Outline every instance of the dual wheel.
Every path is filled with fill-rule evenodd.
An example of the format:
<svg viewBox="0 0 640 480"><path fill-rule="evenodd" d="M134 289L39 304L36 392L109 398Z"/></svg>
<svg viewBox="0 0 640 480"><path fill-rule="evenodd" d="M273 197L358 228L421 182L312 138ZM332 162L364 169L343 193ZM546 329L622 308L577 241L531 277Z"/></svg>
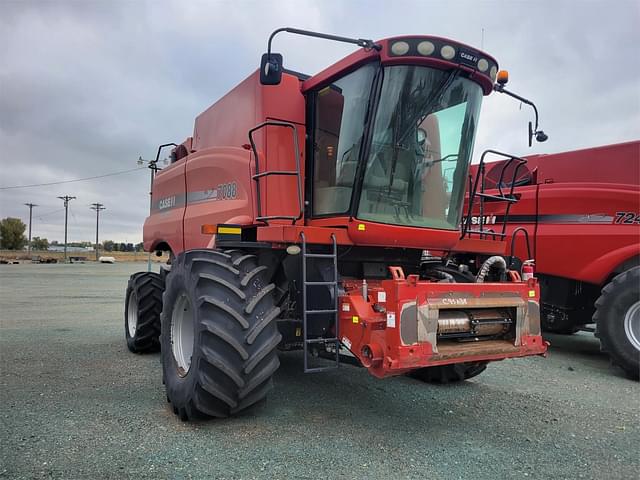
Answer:
<svg viewBox="0 0 640 480"><path fill-rule="evenodd" d="M282 336L277 332L276 319L281 311L274 304L273 292L276 287L266 280L267 267L258 265L256 256L240 251L192 250L177 256L166 279L157 317L161 326L159 340L166 393L175 413L184 420L206 417L224 417L240 412L265 398L272 385L272 378L279 365L277 348ZM143 336L147 331L139 321L136 328L131 327L132 298L143 298L136 292L136 286L146 274L138 274L131 278L128 290L125 316L127 344L131 336L134 345L137 333ZM147 305L138 303L140 312Z"/></svg>

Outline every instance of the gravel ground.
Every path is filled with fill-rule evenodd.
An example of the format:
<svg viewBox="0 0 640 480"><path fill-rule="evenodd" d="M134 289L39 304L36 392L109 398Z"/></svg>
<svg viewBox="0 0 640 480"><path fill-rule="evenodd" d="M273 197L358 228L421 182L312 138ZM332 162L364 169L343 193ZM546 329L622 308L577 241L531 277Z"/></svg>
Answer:
<svg viewBox="0 0 640 480"><path fill-rule="evenodd" d="M0 265L0 399L2 407L0 478L341 478L350 479L397 478L464 479L529 478L637 478L640 470L639 386L611 367L591 334L549 337L553 345L548 358L530 358L494 363L481 376L454 387L429 386L408 378L376 379L352 365L317 375L302 375L300 353L281 354L281 367L275 378L276 387L266 402L239 418L198 423L183 423L173 415L165 401L158 354L141 356L127 352L123 336L123 298L128 274L146 268L146 264L85 265L28 265Z"/></svg>

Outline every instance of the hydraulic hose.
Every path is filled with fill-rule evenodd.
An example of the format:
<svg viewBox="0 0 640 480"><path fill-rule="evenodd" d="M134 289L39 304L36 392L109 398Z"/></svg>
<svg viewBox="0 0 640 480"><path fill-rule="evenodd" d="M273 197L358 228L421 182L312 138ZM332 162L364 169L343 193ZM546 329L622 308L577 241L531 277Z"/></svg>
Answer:
<svg viewBox="0 0 640 480"><path fill-rule="evenodd" d="M456 283L455 279L451 274L441 270L434 270L435 275L440 277L442 282L449 283Z"/></svg>
<svg viewBox="0 0 640 480"><path fill-rule="evenodd" d="M492 256L485 261L479 271L476 277L476 283L483 283L485 278L489 271L492 267L497 266L503 271L507 271L507 267L505 259L501 256Z"/></svg>

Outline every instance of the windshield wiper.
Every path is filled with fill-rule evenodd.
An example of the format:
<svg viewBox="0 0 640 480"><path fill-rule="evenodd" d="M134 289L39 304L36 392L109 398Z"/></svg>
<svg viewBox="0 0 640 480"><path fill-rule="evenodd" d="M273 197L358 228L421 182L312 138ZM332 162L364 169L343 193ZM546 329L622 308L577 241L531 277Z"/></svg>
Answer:
<svg viewBox="0 0 640 480"><path fill-rule="evenodd" d="M409 124L397 142L395 142L397 146L402 144L406 138L413 130L415 126L421 124L428 115L432 113L431 111L436 104L441 101L444 94L451 84L459 74L461 70L454 69L443 81L437 88L434 93L430 98L427 98L423 104L408 116L409 119L414 116L415 112L423 112L416 123L415 120L409 122Z"/></svg>

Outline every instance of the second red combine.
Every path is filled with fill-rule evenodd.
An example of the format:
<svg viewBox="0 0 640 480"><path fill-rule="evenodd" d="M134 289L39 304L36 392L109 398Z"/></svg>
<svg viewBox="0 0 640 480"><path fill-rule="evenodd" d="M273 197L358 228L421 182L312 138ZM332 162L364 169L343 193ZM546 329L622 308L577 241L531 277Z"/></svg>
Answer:
<svg viewBox="0 0 640 480"><path fill-rule="evenodd" d="M378 377L409 374L426 381L451 382L481 374L489 361L544 354L547 348L540 334L539 288L536 278L522 279L519 271L507 269L503 239L480 240L469 231L461 241L460 223L481 100L495 89L499 64L489 55L454 41L430 36L396 37L375 42L286 28L273 33L259 69L195 119L194 135L173 148L170 165L160 170L154 160L151 212L144 225L145 250L170 252L170 265L160 273L137 273L130 279L125 308L125 329L128 347L136 353L161 348L164 381L168 400L181 418L224 417L241 411L266 397L279 363L277 351L303 349L305 373L334 368L347 357ZM271 51L273 36L282 31L359 45L361 49L312 77L283 69L282 56Z"/></svg>

